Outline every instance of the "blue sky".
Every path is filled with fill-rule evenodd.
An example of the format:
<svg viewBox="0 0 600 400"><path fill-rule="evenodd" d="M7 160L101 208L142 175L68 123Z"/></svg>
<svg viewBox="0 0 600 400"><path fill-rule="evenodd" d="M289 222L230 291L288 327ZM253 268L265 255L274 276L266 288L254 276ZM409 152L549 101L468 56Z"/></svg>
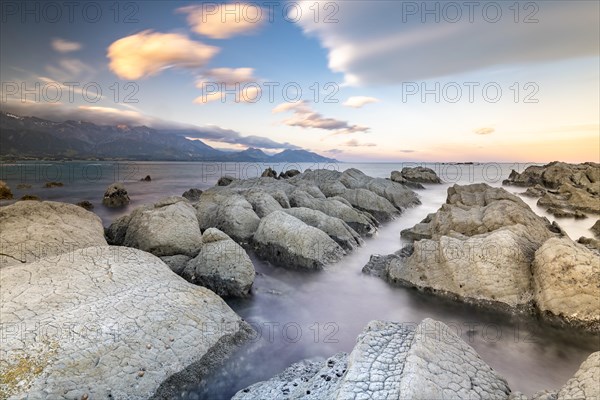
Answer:
<svg viewBox="0 0 600 400"><path fill-rule="evenodd" d="M296 2L183 2L161 1L119 2L117 11L113 2L80 2L69 20L69 9L58 1L60 16L44 2L2 2L0 64L2 110L55 119L86 119L98 123L144 124L159 127L194 125L201 128L197 136L214 147L240 149L263 142L243 138L254 135L266 138L263 150L272 151L298 146L343 160L388 161L411 160L444 161L552 161L599 161L599 2L474 2L471 10L461 2L413 2L391 1L306 1ZM202 81L209 90L222 84L233 90L237 81L248 97L261 93L260 102L236 102L234 96L214 93L202 98ZM94 103L78 91L83 86L102 89L103 97ZM72 101L64 82L78 82ZM21 84L31 89L40 84L37 94L24 95ZM50 98L58 86L64 92L57 102ZM269 82L273 85L274 99L268 99ZM294 86L302 89L302 96L296 100ZM287 99L281 88L290 86ZM263 18L254 18L258 6Z"/></svg>

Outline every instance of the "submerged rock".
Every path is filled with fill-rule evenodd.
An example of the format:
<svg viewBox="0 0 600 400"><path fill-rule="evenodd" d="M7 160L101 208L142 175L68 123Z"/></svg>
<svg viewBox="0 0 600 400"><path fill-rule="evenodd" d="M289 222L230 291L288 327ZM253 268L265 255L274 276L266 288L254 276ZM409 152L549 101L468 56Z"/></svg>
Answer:
<svg viewBox="0 0 600 400"><path fill-rule="evenodd" d="M308 225L296 218L282 211L275 211L262 219L254 236L256 252L264 258L278 265L291 268L312 269L321 269L326 265L339 261L346 252L323 231Z"/></svg>
<svg viewBox="0 0 600 400"><path fill-rule="evenodd" d="M130 203L130 199L124 185L121 183L114 183L109 186L106 190L102 201L103 205L112 208L117 208L122 207Z"/></svg>
<svg viewBox="0 0 600 400"><path fill-rule="evenodd" d="M35 195L31 195L27 194L23 196L18 200L25 201L41 201L41 198Z"/></svg>
<svg viewBox="0 0 600 400"><path fill-rule="evenodd" d="M147 182L153 181L152 180L152 179L150 175L146 175L144 178L140 179L140 181Z"/></svg>
<svg viewBox="0 0 600 400"><path fill-rule="evenodd" d="M306 361L294 364L282 373L267 381L255 384L236 393L233 400L268 399L313 399L317 400L356 399L507 399L510 391L505 379L501 377L478 356L474 349L464 342L445 324L426 318L419 325L377 321L370 322L358 338L356 346L349 355L342 353L335 355L324 362Z"/></svg>
<svg viewBox="0 0 600 400"><path fill-rule="evenodd" d="M201 285L210 289L220 296L227 296L244 297L248 295L254 281L255 275L254 267L245 250L224 233L215 228L209 228L202 235L203 244L200 253L193 259L188 262L182 273L182 277L190 282Z"/></svg>
<svg viewBox="0 0 600 400"><path fill-rule="evenodd" d="M75 205L63 203L46 201L22 201L0 208L0 242L2 248L0 258L0 267L28 262L32 262L44 257L55 256L85 247L106 245L102 223L98 216Z"/></svg>
<svg viewBox="0 0 600 400"><path fill-rule="evenodd" d="M58 187L62 187L65 185L61 182L51 181L50 182L46 182L43 187L46 188L53 188Z"/></svg>
<svg viewBox="0 0 600 400"><path fill-rule="evenodd" d="M12 199L14 197L10 188L5 182L0 180L0 200L8 199Z"/></svg>
<svg viewBox="0 0 600 400"><path fill-rule="evenodd" d="M148 205L137 208L129 215L118 219L107 229L107 237L111 244L132 247L146 251L158 256L167 256L181 254L193 257L197 255L202 243L202 239L200 229L194 208L183 198L174 196L162 200L152 205Z"/></svg>
<svg viewBox="0 0 600 400"><path fill-rule="evenodd" d="M579 211L575 211L567 210L551 207L546 210L548 213L554 215L555 217L562 218L568 218L583 219L587 218L587 215Z"/></svg>
<svg viewBox="0 0 600 400"><path fill-rule="evenodd" d="M42 334L5 336L2 343L3 356L0 365L3 394L13 398L92 399L125 399L172 398L177 392L172 386L180 387L198 382L249 336L251 328L234 313L223 300L209 290L188 283L178 277L158 258L148 253L130 248L101 246L78 250L58 259L54 257L27 264L5 267L0 275L2 323L6 326L28 326Z"/></svg>

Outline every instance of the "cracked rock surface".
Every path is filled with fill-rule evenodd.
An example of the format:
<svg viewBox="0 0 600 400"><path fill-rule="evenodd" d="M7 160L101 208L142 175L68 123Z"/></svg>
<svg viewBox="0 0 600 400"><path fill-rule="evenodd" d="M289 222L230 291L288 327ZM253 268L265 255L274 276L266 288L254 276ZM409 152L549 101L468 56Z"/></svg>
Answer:
<svg viewBox="0 0 600 400"><path fill-rule="evenodd" d="M589 249L566 238L554 238L547 241L537 250L533 264L533 287L535 300L539 309L543 312L548 312L561 317L572 323L585 324L591 329L600 330L600 253Z"/></svg>
<svg viewBox="0 0 600 400"><path fill-rule="evenodd" d="M151 253L158 256L169 256L181 254L192 257L198 254L202 243L201 233L194 209L187 200L181 197L174 196L163 199L152 205L145 205L137 208L130 214L116 220L107 230L107 234L110 244L137 248Z"/></svg>
<svg viewBox="0 0 600 400"><path fill-rule="evenodd" d="M276 211L263 218L254 236L254 241L257 253L263 257L276 263L304 269L321 269L326 265L339 261L346 252L323 231L308 225L296 218L282 211Z"/></svg>
<svg viewBox="0 0 600 400"><path fill-rule="evenodd" d="M6 267L0 276L2 325L5 329L0 358L1 398L56 399L80 399L84 394L91 399L147 399L154 395L158 398L170 398L170 383L185 384L199 381L208 368L212 368L249 335L250 329L219 297L209 290L189 283L174 274L159 258L140 250L122 247L103 246L88 248L31 263Z"/></svg>
<svg viewBox="0 0 600 400"><path fill-rule="evenodd" d="M240 391L234 396L234 400L265 399L320 399L324 400L393 399L507 399L510 393L506 381L484 362L471 347L454 334L445 324L427 318L416 327L393 322L371 321L358 338L356 346L349 355L340 353L323 362L305 361L293 365L269 381L260 382Z"/></svg>
<svg viewBox="0 0 600 400"><path fill-rule="evenodd" d="M86 247L107 245L101 220L97 215L78 206L70 204L46 201L22 201L0 208L0 268L12 265L35 261L41 258L53 256Z"/></svg>
<svg viewBox="0 0 600 400"><path fill-rule="evenodd" d="M181 274L183 278L193 283L201 285L210 289L220 296L231 296L244 297L248 295L255 279L255 269L249 257L244 249L224 233L215 228L209 228L202 234L203 244L200 253L193 259L188 262Z"/></svg>

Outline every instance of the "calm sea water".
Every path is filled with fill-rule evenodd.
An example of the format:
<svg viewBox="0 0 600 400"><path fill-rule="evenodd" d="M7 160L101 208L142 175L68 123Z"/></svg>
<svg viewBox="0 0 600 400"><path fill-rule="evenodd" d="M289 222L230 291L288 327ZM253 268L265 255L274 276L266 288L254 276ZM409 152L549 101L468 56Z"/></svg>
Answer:
<svg viewBox="0 0 600 400"><path fill-rule="evenodd" d="M258 381L268 379L292 363L308 357L327 357L337 352L351 350L359 333L369 321L377 319L416 324L427 317L444 321L467 342L471 344L485 361L507 379L511 388L530 394L538 390L559 388L567 381L591 352L600 350L600 337L566 329L557 329L533 318L485 311L475 307L448 301L410 289L391 287L380 279L362 275L361 270L372 254L389 254L401 248L400 231L414 225L445 202L447 188L455 183L462 184L484 182L498 187L513 168L521 172L528 164L489 163L468 165L444 164L426 164L436 170L445 183L441 185L428 185L425 190L418 190L423 205L408 210L399 218L383 226L373 238L367 239L365 245L336 264L319 273L306 273L274 267L251 256L258 273L251 298L227 300L231 307L259 332L254 339L227 361L224 366L195 387L181 388L181 397L193 399L228 399L238 390ZM222 174L245 178L258 176L268 165L278 171L290 169L323 168L342 170L354 167L374 177L389 177L391 172L417 163L375 164L298 164L224 163L122 162L83 162L39 163L0 164L0 179L7 182L17 198L27 194L38 195L41 199L75 203L82 200L90 200L95 206L95 211L107 226L117 217L128 213L137 206L156 201L166 196L177 195L192 187L203 189L213 186ZM124 181L133 202L125 209L111 210L101 206L104 189L114 181ZM556 220L573 239L592 234L588 231L596 219L591 216L584 220L560 219ZM554 220L535 204L536 200L523 197L535 212ZM47 181L62 181L65 187L47 189L42 186ZM29 184L31 188L16 189L18 184ZM151 176L152 182L139 181L147 175ZM509 191L517 193L524 189L508 187ZM11 201L2 201L0 205L6 205Z"/></svg>

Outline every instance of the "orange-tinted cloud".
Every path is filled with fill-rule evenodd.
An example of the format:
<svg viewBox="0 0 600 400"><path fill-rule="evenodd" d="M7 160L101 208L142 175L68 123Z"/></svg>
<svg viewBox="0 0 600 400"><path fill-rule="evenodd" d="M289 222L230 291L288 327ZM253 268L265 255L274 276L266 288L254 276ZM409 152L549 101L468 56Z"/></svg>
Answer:
<svg viewBox="0 0 600 400"><path fill-rule="evenodd" d="M195 5L179 8L177 11L188 15L187 19L189 24L196 33L215 39L223 39L242 34L247 34L253 32L261 26L266 17L263 15L263 11L257 4L238 2L225 4L207 3L200 5Z"/></svg>
<svg viewBox="0 0 600 400"><path fill-rule="evenodd" d="M119 77L125 79L138 79L154 75L167 68L198 68L204 66L220 49L191 40L187 36L174 33L161 33L148 30L115 41L109 46L107 55L110 60L109 67Z"/></svg>

